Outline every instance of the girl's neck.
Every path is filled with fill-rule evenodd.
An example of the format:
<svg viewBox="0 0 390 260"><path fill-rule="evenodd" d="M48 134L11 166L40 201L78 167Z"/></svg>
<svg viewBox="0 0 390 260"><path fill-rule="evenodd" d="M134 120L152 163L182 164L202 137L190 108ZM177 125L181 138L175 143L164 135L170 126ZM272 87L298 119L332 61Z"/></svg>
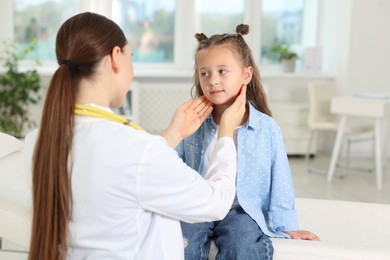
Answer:
<svg viewBox="0 0 390 260"><path fill-rule="evenodd" d="M213 108L212 114L214 122L218 125L220 124L220 122L222 115L224 112L229 106L224 104L222 105L214 105ZM241 120L239 125L241 125L245 123L248 119L249 115L249 110L247 107L246 110Z"/></svg>

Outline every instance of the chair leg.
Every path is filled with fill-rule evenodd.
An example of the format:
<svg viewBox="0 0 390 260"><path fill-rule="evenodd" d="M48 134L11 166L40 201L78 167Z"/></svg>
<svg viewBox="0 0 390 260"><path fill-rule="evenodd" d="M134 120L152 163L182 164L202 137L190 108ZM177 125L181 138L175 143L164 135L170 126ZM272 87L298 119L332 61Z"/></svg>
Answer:
<svg viewBox="0 0 390 260"><path fill-rule="evenodd" d="M327 181L329 184L332 180L335 170L339 155L340 149L341 147L344 134L345 124L347 119L347 115L343 115L340 120L336 136L335 142L332 153L329 167L328 172Z"/></svg>
<svg viewBox="0 0 390 260"><path fill-rule="evenodd" d="M316 138L317 134L317 131L313 130L311 130L310 133L307 149L305 156L305 161L307 164L310 157L310 150L312 142L312 140Z"/></svg>
<svg viewBox="0 0 390 260"><path fill-rule="evenodd" d="M327 176L328 174L328 170L319 168L308 168L308 173L310 173L322 175ZM344 176L341 174L336 174L341 180ZM336 164L336 167L344 167L339 165L341 164L338 161ZM343 147L343 142L341 145L341 150ZM315 132L314 134L316 137L317 133L317 132Z"/></svg>
<svg viewBox="0 0 390 260"><path fill-rule="evenodd" d="M343 168L345 169L358 171L372 173L374 169L371 167L357 166L344 163L337 163L336 167L337 166L339 168Z"/></svg>
<svg viewBox="0 0 390 260"><path fill-rule="evenodd" d="M341 178L342 177L349 174L351 172L348 170L352 170L366 172L372 173L374 169L372 168L374 167L368 167L356 165L352 165L354 164L351 162L352 155L351 157L351 148L352 144L357 143L363 142L367 140L367 138L360 139L356 140L350 140L347 136L346 139L346 161L345 163L341 163L339 162L335 165L340 168L346 169L346 174L342 174ZM375 152L375 146L373 141L373 149Z"/></svg>
<svg viewBox="0 0 390 260"><path fill-rule="evenodd" d="M346 166L347 164L346 170L347 170L345 174L341 174L342 179L343 178L347 175L349 174L349 170L351 169L351 140L346 137L345 139L344 146L346 142ZM342 164L338 163L338 165L337 166L342 168Z"/></svg>
<svg viewBox="0 0 390 260"><path fill-rule="evenodd" d="M310 156L310 151L311 145L313 140L317 140L316 139L318 135L318 131L314 130L313 129L310 133L309 143L308 144L307 151L305 156L305 160L307 164ZM327 175L327 170L318 168L308 168L308 173L310 173L324 175L324 176Z"/></svg>

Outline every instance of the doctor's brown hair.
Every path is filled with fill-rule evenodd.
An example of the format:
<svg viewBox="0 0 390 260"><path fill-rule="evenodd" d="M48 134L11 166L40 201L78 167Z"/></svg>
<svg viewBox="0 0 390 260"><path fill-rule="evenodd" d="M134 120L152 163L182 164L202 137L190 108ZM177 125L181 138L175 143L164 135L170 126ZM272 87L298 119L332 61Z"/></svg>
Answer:
<svg viewBox="0 0 390 260"><path fill-rule="evenodd" d="M122 49L128 44L124 34L117 24L103 16L97 14L86 12L74 16L67 20L59 29L56 40L56 55L59 66L52 77L45 100L38 139L35 147L33 159L32 189L33 207L32 227L29 260L52 260L65 259L67 250L68 223L70 219L72 206L71 175L69 171L74 129L74 107L79 84L83 78L94 78L98 64L105 56L110 54L115 45Z"/></svg>
<svg viewBox="0 0 390 260"><path fill-rule="evenodd" d="M245 24L241 24L236 26L236 34L216 34L209 37L202 33L196 33L195 37L198 41L198 46L195 53L194 81L195 95L199 97L204 95L200 85L197 63L197 56L200 51L216 46L223 46L229 48L234 54L236 58L241 64L242 68L245 68L251 66L253 70L252 80L248 83L246 92L247 100L258 110L270 116L272 115L267 103L266 95L262 86L259 70L254 61L251 49L249 47L242 36L249 34L249 26Z"/></svg>

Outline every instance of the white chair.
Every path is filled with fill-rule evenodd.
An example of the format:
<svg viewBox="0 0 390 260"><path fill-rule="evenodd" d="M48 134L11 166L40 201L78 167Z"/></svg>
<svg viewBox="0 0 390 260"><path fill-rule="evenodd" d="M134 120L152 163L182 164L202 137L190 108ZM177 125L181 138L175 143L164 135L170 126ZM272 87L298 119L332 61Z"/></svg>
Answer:
<svg viewBox="0 0 390 260"><path fill-rule="evenodd" d="M310 135L307 150L305 157L306 162L310 157L310 150L312 145L312 141L316 139L319 131L330 131L336 133L338 128L339 122L338 116L331 113L330 108L331 99L337 95L337 88L335 84L330 82L319 82L315 83L309 83L308 88L309 105L308 126L310 130ZM373 125L361 125L359 126L346 126L344 134L344 140L346 144L347 152L346 150L347 159L347 163L344 164L338 163L337 167L350 168L357 170L372 172L372 168L352 166L349 162L350 156L350 148L351 144L366 141L373 141L374 134L373 129ZM327 174L327 170L319 169L309 168L309 172L314 173Z"/></svg>

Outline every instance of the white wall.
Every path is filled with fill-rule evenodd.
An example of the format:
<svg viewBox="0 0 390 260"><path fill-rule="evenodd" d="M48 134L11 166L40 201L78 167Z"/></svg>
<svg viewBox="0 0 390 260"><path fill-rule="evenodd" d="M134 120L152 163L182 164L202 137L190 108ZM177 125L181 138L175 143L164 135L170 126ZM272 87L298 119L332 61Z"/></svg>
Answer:
<svg viewBox="0 0 390 260"><path fill-rule="evenodd" d="M334 0L321 0L320 5L320 16L319 31L318 44L323 48L323 70L326 72L332 73L336 76L336 80L341 92L346 84L346 76L348 72L349 39L350 23L352 0L346 0L342 1Z"/></svg>
<svg viewBox="0 0 390 260"><path fill-rule="evenodd" d="M347 86L348 92L385 92L390 93L390 14L390 1L386 0L353 0L352 13L350 27L349 45L350 53L348 61Z"/></svg>
<svg viewBox="0 0 390 260"><path fill-rule="evenodd" d="M390 32L389 28L390 22L390 1L384 0L321 0L320 5L320 14L322 18L319 28L320 32L319 43L323 48L324 53L323 60L323 65L324 71L332 73L336 76L340 89L341 93L372 92L390 92L390 81L389 77L390 57Z"/></svg>
<svg viewBox="0 0 390 260"><path fill-rule="evenodd" d="M9 25L9 21L13 20L13 12L3 12L0 16L0 48L3 48L4 42L4 41L9 40L9 39L14 37L14 32L13 27ZM7 10L12 9L12 0L2 0L1 3L0 8L9 9Z"/></svg>
<svg viewBox="0 0 390 260"><path fill-rule="evenodd" d="M332 73L336 76L336 81L338 85L340 94L350 94L362 92L381 93L390 93L390 79L389 75L390 61L390 32L389 28L390 22L390 1L382 0L321 0L320 7L321 22L319 26L319 42L323 49L323 65L324 71ZM359 154L357 155L368 156L372 155L372 147L362 146L357 149ZM328 142L328 147L323 148L330 151L332 147L332 142Z"/></svg>

